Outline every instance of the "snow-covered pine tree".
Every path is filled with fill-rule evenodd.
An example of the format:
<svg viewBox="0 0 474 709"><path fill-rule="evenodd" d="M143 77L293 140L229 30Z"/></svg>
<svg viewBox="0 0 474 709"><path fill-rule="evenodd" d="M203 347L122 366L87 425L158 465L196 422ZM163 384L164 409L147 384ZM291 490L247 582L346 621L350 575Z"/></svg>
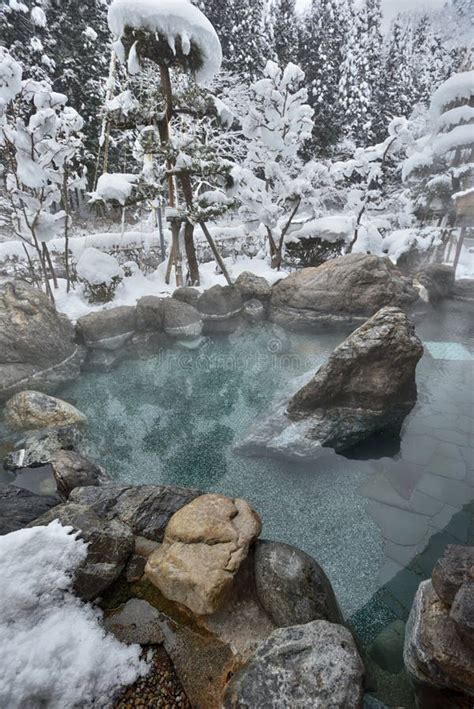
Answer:
<svg viewBox="0 0 474 709"><path fill-rule="evenodd" d="M413 59L412 26L411 17L398 15L392 23L387 43L386 58L383 74L384 78L383 91L383 111L387 121L397 116L408 116L416 102L414 87L414 74L416 70Z"/></svg>
<svg viewBox="0 0 474 709"><path fill-rule="evenodd" d="M386 131L386 127L382 107L382 81L383 59L383 44L381 0L366 0L367 24L367 40L366 44L367 58L367 79L370 89L370 96L369 119L370 123L369 132L369 143L384 139Z"/></svg>
<svg viewBox="0 0 474 709"><path fill-rule="evenodd" d="M0 43L7 48L12 56L21 63L27 76L36 80L47 79L49 73L55 66L50 50L51 38L47 22L43 0L26 0L15 3L1 2L0 7Z"/></svg>
<svg viewBox="0 0 474 709"><path fill-rule="evenodd" d="M474 70L454 74L435 91L431 99L430 113L434 129L432 133L418 140L415 149L403 165L403 178L410 187L417 217L423 222L438 219L440 223L453 224L455 217L455 202L452 195L464 191L467 182L474 177L473 151L474 147Z"/></svg>
<svg viewBox="0 0 474 709"><path fill-rule="evenodd" d="M371 91L369 83L368 44L368 29L366 7L351 7L351 19L343 51L343 60L340 68L339 91L339 104L344 117L344 129L345 137L352 137L359 146L368 144L368 136L370 124L369 115L371 100Z"/></svg>
<svg viewBox="0 0 474 709"><path fill-rule="evenodd" d="M315 147L322 153L329 153L341 137L343 123L338 101L338 91L345 38L347 34L350 14L348 0L312 0L302 20L303 26L298 63L305 73L308 92L308 102L314 110L313 151Z"/></svg>
<svg viewBox="0 0 474 709"><path fill-rule="evenodd" d="M269 22L272 33L272 49L277 62L281 66L285 66L290 62L296 62L298 57L299 34L300 28L299 18L296 13L295 4L295 0L273 0L270 6L269 15Z"/></svg>

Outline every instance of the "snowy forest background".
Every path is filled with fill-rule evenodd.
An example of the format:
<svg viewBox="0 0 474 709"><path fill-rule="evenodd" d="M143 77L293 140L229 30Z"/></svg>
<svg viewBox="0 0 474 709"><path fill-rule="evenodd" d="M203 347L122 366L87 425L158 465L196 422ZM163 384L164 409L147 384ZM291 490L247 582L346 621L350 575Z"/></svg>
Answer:
<svg viewBox="0 0 474 709"><path fill-rule="evenodd" d="M174 121L173 164L188 165L193 193L188 201L184 190L185 218L197 228L205 220L224 255L258 257L268 245L273 267L316 265L326 258L352 250L388 254L396 261L409 252L426 253L447 245L450 235L445 228L455 226L453 194L462 188L445 153L426 159L426 146L443 128L435 125L432 96L449 77L472 69L470 47L473 30L473 0L448 0L439 11L401 13L387 26L382 17L381 0L314 0L296 9L294 0L195 0L214 27L222 45L223 66L205 91L184 72L173 76L178 108ZM156 66L142 66L140 73L111 59L112 38L107 22L108 0L10 0L0 5L0 43L23 68L23 78L49 82L52 90L66 94L67 102L83 119L69 135L68 177L75 179L52 203L52 211L67 213L44 240L53 241L60 223L69 236L89 235L88 245L114 254L121 261L116 280L134 271L129 255L150 243L142 234L156 231L162 203L154 190L162 178L159 169L146 164L148 156L157 152L146 145L151 117L159 102ZM289 94L296 117L285 107L272 128L283 136L285 147L257 144L256 123L274 120L261 80L285 102ZM0 193L0 242L22 237L21 228L12 231L7 187ZM192 284L199 282L197 262L193 272L193 254L180 280ZM156 264L143 253L135 261L143 274L149 275ZM121 244L92 237L111 230L120 233ZM4 244L3 257L10 265L22 255ZM201 249L197 236L197 261L206 261L207 241ZM463 103L472 106L472 93L467 86ZM262 191L257 182L273 166ZM102 179L104 175L122 175L122 182ZM460 116L461 127L472 122L472 115ZM469 275L469 267L462 262L459 273ZM285 132L291 129L291 150Z"/></svg>

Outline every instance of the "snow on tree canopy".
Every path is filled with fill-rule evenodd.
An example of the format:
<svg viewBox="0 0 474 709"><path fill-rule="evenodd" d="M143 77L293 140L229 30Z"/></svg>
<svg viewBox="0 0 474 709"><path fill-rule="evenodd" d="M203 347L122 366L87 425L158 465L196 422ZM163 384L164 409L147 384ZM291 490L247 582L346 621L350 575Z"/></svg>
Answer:
<svg viewBox="0 0 474 709"><path fill-rule="evenodd" d="M469 100L474 94L474 70L454 74L441 85L434 93L431 100L430 110L434 119L438 119L445 109L457 101L464 99Z"/></svg>
<svg viewBox="0 0 474 709"><path fill-rule="evenodd" d="M133 174L123 173L105 173L99 177L96 190L91 196L91 201L93 202L101 199L105 201L110 200L115 200L124 205L127 200L130 196L132 192L133 186L138 180L138 176Z"/></svg>
<svg viewBox="0 0 474 709"><path fill-rule="evenodd" d="M4 109L4 107L20 93L22 88L22 68L20 64L14 60L4 48L0 46L0 116Z"/></svg>
<svg viewBox="0 0 474 709"><path fill-rule="evenodd" d="M73 571L82 563L87 553L87 545L74 534L71 527L63 527L56 521L47 526L20 530L0 537L0 602L2 610L0 618L0 706L9 709L44 706L53 709L77 706L109 706L122 686L130 684L148 671L147 664L140 659L140 646L134 645L126 646L104 631L100 624L101 612L89 604L84 604L72 593Z"/></svg>
<svg viewBox="0 0 474 709"><path fill-rule="evenodd" d="M127 28L148 31L164 38L175 57L179 49L185 57L190 55L193 47L198 51L200 60L195 69L196 80L200 82L210 81L220 70L222 59L222 52L220 42L214 27L201 11L187 0L113 0L108 12L108 21L111 32L121 39Z"/></svg>
<svg viewBox="0 0 474 709"><path fill-rule="evenodd" d="M91 285L100 285L104 284L108 285L112 283L113 279L123 277L123 271L118 262L114 257L93 247L87 247L82 253L78 261L76 269L78 277Z"/></svg>

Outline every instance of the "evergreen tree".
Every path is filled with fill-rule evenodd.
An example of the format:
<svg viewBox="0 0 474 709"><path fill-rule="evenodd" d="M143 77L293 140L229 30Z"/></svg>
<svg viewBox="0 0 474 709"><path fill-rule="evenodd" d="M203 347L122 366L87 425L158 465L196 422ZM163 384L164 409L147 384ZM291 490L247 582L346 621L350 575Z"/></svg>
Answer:
<svg viewBox="0 0 474 709"><path fill-rule="evenodd" d="M398 15L393 22L388 40L386 61L384 69L383 100L383 106L384 114L387 120L397 116L408 116L416 102L414 95L414 73L412 43L412 30L411 25L402 15Z"/></svg>
<svg viewBox="0 0 474 709"><path fill-rule="evenodd" d="M281 66L285 66L291 61L296 61L298 53L299 31L299 21L295 9L295 0L274 0L270 7L270 25L272 33L272 42L273 52L277 61Z"/></svg>
<svg viewBox="0 0 474 709"><path fill-rule="evenodd" d="M370 122L369 131L370 143L385 139L386 127L383 112L383 96L382 87L383 65L383 45L381 0L366 0L367 24L367 39L366 43L367 61L367 79L370 89L370 101L369 116Z"/></svg>
<svg viewBox="0 0 474 709"><path fill-rule="evenodd" d="M344 134L353 137L358 144L368 144L369 112L371 100L371 94L368 80L369 70L367 50L368 34L367 15L365 7L360 8L351 8L351 20L343 53L344 57L340 69L339 92L339 102L344 118Z"/></svg>
<svg viewBox="0 0 474 709"><path fill-rule="evenodd" d="M323 153L329 153L341 136L343 123L338 101L340 73L345 39L349 23L349 6L347 0L313 0L303 20L303 30L300 46L299 63L306 75L308 94L308 102L314 110L313 149L317 148Z"/></svg>

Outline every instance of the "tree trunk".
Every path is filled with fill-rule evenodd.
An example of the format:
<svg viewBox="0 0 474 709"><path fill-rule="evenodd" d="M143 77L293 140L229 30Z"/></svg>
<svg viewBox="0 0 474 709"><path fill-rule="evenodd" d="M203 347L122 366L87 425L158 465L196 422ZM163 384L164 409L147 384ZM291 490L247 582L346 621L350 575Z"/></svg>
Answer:
<svg viewBox="0 0 474 709"><path fill-rule="evenodd" d="M224 262L217 248L207 227L207 225L203 222L199 222L206 238L210 246L215 258L217 263L221 270L228 284L229 285L233 285L229 275Z"/></svg>
<svg viewBox="0 0 474 709"><path fill-rule="evenodd" d="M186 254L189 269L190 279L190 286L200 286L200 279L199 268L195 250L194 237L194 225L187 220L184 225L184 238Z"/></svg>

